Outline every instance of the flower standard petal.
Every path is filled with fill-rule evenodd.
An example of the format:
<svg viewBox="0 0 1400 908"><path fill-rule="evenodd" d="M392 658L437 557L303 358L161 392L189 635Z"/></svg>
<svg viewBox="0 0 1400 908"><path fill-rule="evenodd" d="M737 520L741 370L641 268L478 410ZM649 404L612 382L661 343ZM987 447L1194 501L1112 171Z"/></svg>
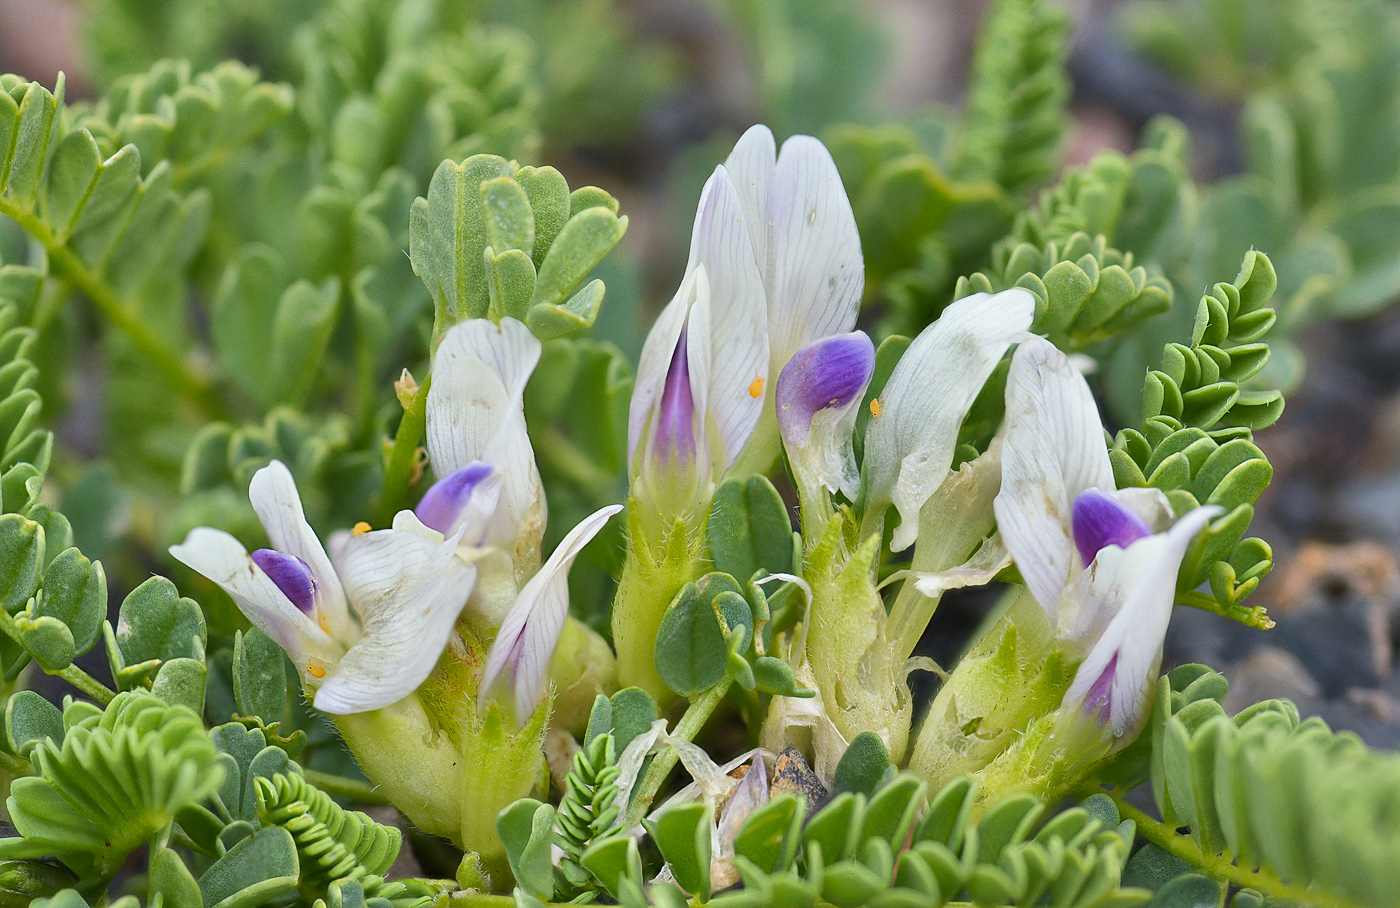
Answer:
<svg viewBox="0 0 1400 908"><path fill-rule="evenodd" d="M1097 553L1088 593L1115 614L1080 666L1063 702L1066 710L1080 710L1110 725L1117 739L1136 732L1145 716L1147 701L1170 618L1182 559L1193 539L1222 509L1214 505L1191 510L1165 532L1141 538L1122 549L1112 544Z"/></svg>
<svg viewBox="0 0 1400 908"><path fill-rule="evenodd" d="M233 536L221 530L203 527L191 531L183 544L171 547L170 552L177 560L216 583L230 596L253 625L274 640L303 672L313 658L333 663L339 655L339 648L298 603L289 598L275 578L269 575Z"/></svg>
<svg viewBox="0 0 1400 908"><path fill-rule="evenodd" d="M388 706L413 692L431 672L445 648L457 617L470 596L476 569L456 556L459 535L445 538L419 523L410 511L396 516L395 528L370 532L348 539L336 563L348 596L365 625L361 637L317 690L313 705L326 712L341 714L363 712Z"/></svg>
<svg viewBox="0 0 1400 908"><path fill-rule="evenodd" d="M1103 548L1112 545L1125 549L1134 542L1153 533L1140 516L1113 496L1099 489L1089 489L1078 494L1073 500L1071 518L1073 538L1083 564L1087 567Z"/></svg>
<svg viewBox="0 0 1400 908"><path fill-rule="evenodd" d="M1029 328L1034 314L1034 297L1025 290L1013 289L995 295L975 294L951 304L939 319L921 333L905 352L880 397L880 416L871 420L867 432L864 484L867 511L880 512L892 502L902 518L891 545L896 551L906 548L917 538L918 512L949 475L958 432L980 390L1007 349Z"/></svg>
<svg viewBox="0 0 1400 908"><path fill-rule="evenodd" d="M1054 624L1058 617L1059 604L1076 562L1071 509L1076 496L1087 489L1113 490L1114 482L1100 417L1090 389L1065 355L1040 337L1024 341L1013 356L1007 383L1002 488L994 503L998 528L1029 590Z"/></svg>
<svg viewBox="0 0 1400 908"><path fill-rule="evenodd" d="M741 136L723 165L733 181L742 204L753 246L755 259L762 273L766 274L769 268L771 221L769 214L769 197L777 156L777 146L771 130L766 125L758 124L751 127Z"/></svg>
<svg viewBox="0 0 1400 908"><path fill-rule="evenodd" d="M708 341L708 374L703 378L706 400L698 403L707 428L713 424L722 448L714 465L717 474L728 468L748 440L762 414L769 371L768 329L763 280L757 264L742 203L728 172L722 166L713 173L702 192L692 236L689 271L703 267L709 294L697 293L697 304L708 299L708 321L703 332L692 313L691 336ZM700 366L693 356L690 365L693 376Z"/></svg>
<svg viewBox="0 0 1400 908"><path fill-rule="evenodd" d="M309 567L315 581L314 597L316 609L325 620L331 635L348 647L359 633L355 621L347 609L344 592L323 546L306 519L295 481L283 462L275 460L256 472L249 486L250 501L269 537L273 549L296 557Z"/></svg>
<svg viewBox="0 0 1400 908"><path fill-rule="evenodd" d="M853 432L860 404L875 369L875 348L863 331L822 338L798 350L781 372L776 385L775 396L779 428L794 468L808 475L800 477L803 483L819 483L831 492L839 491L854 500L859 480L853 449Z"/></svg>
<svg viewBox="0 0 1400 908"><path fill-rule="evenodd" d="M568 533L540 570L525 584L505 618L489 652L479 687L479 707L485 704L497 682L506 680L513 688L513 705L517 721L522 722L531 714L543 695L548 676L550 660L567 616L568 608L567 575L573 560L622 506L614 505L599 510L583 520Z"/></svg>
<svg viewBox="0 0 1400 908"><path fill-rule="evenodd" d="M523 392L540 356L541 345L520 321L506 317L498 325L482 318L459 323L445 334L436 354L427 404L426 437L430 459L438 476L442 479L480 459L501 471L503 486L492 537L499 541L542 532L544 524L544 497L523 414Z"/></svg>
<svg viewBox="0 0 1400 908"><path fill-rule="evenodd" d="M767 211L771 222L764 276L767 297L770 341L773 369L777 372L798 349L819 338L853 330L865 284L860 239L853 212L834 161L825 146L812 136L799 135L788 139L782 146L771 180Z"/></svg>

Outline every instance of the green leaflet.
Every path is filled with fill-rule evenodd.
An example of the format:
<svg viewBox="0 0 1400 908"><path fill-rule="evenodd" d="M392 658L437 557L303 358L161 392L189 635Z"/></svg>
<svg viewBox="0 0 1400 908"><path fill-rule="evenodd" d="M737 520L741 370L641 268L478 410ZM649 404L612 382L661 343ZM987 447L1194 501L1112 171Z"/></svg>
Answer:
<svg viewBox="0 0 1400 908"><path fill-rule="evenodd" d="M1271 262L1263 253L1248 252L1234 284L1218 284L1200 300L1191 345L1167 344L1160 369L1148 372L1143 388L1144 427L1119 431L1110 454L1119 487L1150 485L1165 491L1178 515L1200 504L1219 504L1226 512L1208 527L1202 543L1189 552L1180 572L1179 595L1187 602L1257 626L1272 626L1261 608L1247 609L1240 605L1272 567L1272 552L1262 540L1244 538L1256 501L1272 477L1272 467L1252 441L1252 431L1272 424L1284 409L1281 392L1251 382L1267 364L1271 351L1261 339L1276 322L1275 312L1268 306L1277 282ZM1197 595L1195 588L1209 581L1212 596Z"/></svg>
<svg viewBox="0 0 1400 908"><path fill-rule="evenodd" d="M279 773L272 776L255 778L258 817L266 827L281 827L291 833L301 860L300 884L304 891L313 891L337 880L353 880L361 883L372 893L396 858L401 844L401 834L398 829L379 824L363 813L343 809L327 795L311 786L300 775Z"/></svg>
<svg viewBox="0 0 1400 908"><path fill-rule="evenodd" d="M626 231L627 217L617 215L617 201L594 186L572 191L561 174L552 168L523 167L494 155L476 155L457 163L445 160L434 174L426 197L415 201L410 214L409 247L413 266L433 297L437 330L464 319L513 317L525 321L536 335L546 340L590 326L596 318L604 290L599 280L577 288Z"/></svg>
<svg viewBox="0 0 1400 908"><path fill-rule="evenodd" d="M1163 678L1150 730L1150 774L1154 798L1168 828L1186 826L1204 859L1231 862L1250 870L1260 868L1283 883L1313 889L1318 902L1373 906L1394 906L1400 874L1394 863L1396 831L1386 812L1400 794L1400 760L1393 754L1371 750L1351 733L1334 733L1318 718L1300 720L1296 706L1286 701L1263 701L1231 717L1219 706L1228 686L1219 675L1197 666L1187 667L1197 680L1180 692L1177 678ZM1215 695L1193 699L1188 691L1208 681Z"/></svg>
<svg viewBox="0 0 1400 908"><path fill-rule="evenodd" d="M812 902L817 899L847 908L865 905L938 905L970 899L980 905L1026 905L1047 902L1078 908L1143 904L1151 894L1118 886L1128 854L1132 823L1120 824L1114 804L1102 795L1040 823L1045 806L1025 794L993 805L979 817L971 816L976 787L964 778L956 780L930 797L924 784L908 776L896 776L869 795L842 793L804 823L801 801L791 794L776 797L749 815L734 840L735 864L744 886L710 897L708 905L741 908ZM647 825L683 886L688 879L701 893L708 884L711 862L707 807L694 802L667 810ZM626 855L634 840L619 837L594 850L593 866L611 871L608 892L625 891L628 880L639 893L644 885L639 866L629 870ZM653 885L648 894L656 905L670 905L674 894Z"/></svg>
<svg viewBox="0 0 1400 908"><path fill-rule="evenodd" d="M58 856L77 873L114 872L127 855L171 823L180 812L215 793L224 775L198 715L182 706L170 706L148 693L120 694L104 712L80 718L87 710L80 710L59 740L49 736L33 745L30 756L37 774L14 781L8 805L19 837L0 841L0 855L20 858Z"/></svg>
<svg viewBox="0 0 1400 908"><path fill-rule="evenodd" d="M991 179L1014 199L1024 198L1053 175L1058 167L1070 85L1064 66L1068 45L1068 16L1058 5L1041 0L997 0L983 25L969 85L968 100L954 148L952 172L965 180Z"/></svg>

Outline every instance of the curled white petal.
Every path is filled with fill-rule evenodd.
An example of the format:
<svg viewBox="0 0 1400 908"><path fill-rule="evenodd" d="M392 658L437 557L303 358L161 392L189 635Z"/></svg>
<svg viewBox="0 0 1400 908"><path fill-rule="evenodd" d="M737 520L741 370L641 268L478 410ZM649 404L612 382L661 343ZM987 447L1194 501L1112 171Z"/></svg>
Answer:
<svg viewBox="0 0 1400 908"><path fill-rule="evenodd" d="M298 557L309 567L316 579L315 603L317 611L324 617L331 634L344 645L349 645L359 633L353 618L348 612L345 596L328 556L319 539L307 521L295 482L289 470L282 462L275 460L255 473L249 488L250 501L269 537L273 549Z"/></svg>
<svg viewBox="0 0 1400 908"><path fill-rule="evenodd" d="M473 319L456 325L445 334L436 353L427 404L425 437L434 472L441 479L479 459L501 471L503 487L493 522L492 539L503 542L521 535L539 536L544 527L544 497L523 414L523 392L540 357L541 345L524 324L508 316L497 325L486 319Z"/></svg>
<svg viewBox="0 0 1400 908"><path fill-rule="evenodd" d="M1060 600L1077 562L1071 524L1072 506L1076 496L1087 489L1114 489L1114 481L1100 416L1088 385L1064 354L1043 338L1028 338L1016 349L1007 382L1002 487L994 503L998 528L1029 590L1053 623L1057 620Z"/></svg>
<svg viewBox="0 0 1400 908"><path fill-rule="evenodd" d="M410 510L397 515L394 529L375 531L352 537L345 544L336 563L347 593L363 621L363 633L317 690L313 705L326 712L341 714L368 711L390 705L415 690L433 670L446 646L456 619L471 593L476 569L456 556L459 536L447 537L420 524Z"/></svg>
<svg viewBox="0 0 1400 908"><path fill-rule="evenodd" d="M312 618L298 609L267 575L254 562L244 546L231 535L221 530L203 527L191 531L183 544L170 547L171 556L223 588L254 626L276 642L303 672L312 659L332 664L340 656L340 649Z"/></svg>
<svg viewBox="0 0 1400 908"><path fill-rule="evenodd" d="M543 695L549 672L549 663L568 613L567 575L574 559L622 506L614 505L601 509L583 520L569 532L539 571L525 584L505 618L489 652L479 688L483 704L495 684L509 675L513 690L515 715L519 721L531 715Z"/></svg>
<svg viewBox="0 0 1400 908"><path fill-rule="evenodd" d="M939 318L915 339L897 365L880 398L880 415L870 421L867 431L864 491L869 507L879 509L892 502L902 519L891 545L895 551L904 549L916 539L919 510L948 477L959 431L978 393L1007 349L1029 329L1034 313L1034 297L1025 290L1013 289L995 295L975 294L951 304Z"/></svg>
<svg viewBox="0 0 1400 908"><path fill-rule="evenodd" d="M1080 666L1064 699L1065 709L1082 709L1091 693L1101 694L1107 700L1107 719L1116 738L1138 731L1145 714L1173 605L1182 558L1195 536L1223 509L1209 505L1187 513L1168 530L1136 541L1125 549L1112 546L1099 551L1087 592L1114 615Z"/></svg>

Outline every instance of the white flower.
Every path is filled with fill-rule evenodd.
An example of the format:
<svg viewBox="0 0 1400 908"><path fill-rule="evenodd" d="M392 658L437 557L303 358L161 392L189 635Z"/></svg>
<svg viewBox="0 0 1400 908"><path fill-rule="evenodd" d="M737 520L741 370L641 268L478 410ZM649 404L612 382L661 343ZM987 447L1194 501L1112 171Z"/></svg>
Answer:
<svg viewBox="0 0 1400 908"><path fill-rule="evenodd" d="M1154 489L1116 490L1099 415L1090 388L1068 359L1046 340L1035 337L1024 340L1013 355L1007 389L1002 485L993 505L1000 534L1033 597L1044 611L1064 647L1084 657L1065 699L1065 709L1097 717L1118 739L1136 732L1143 721L1173 605L1180 566L1191 541L1221 509L1214 506L1196 508L1173 522L1165 495Z"/></svg>
<svg viewBox="0 0 1400 908"><path fill-rule="evenodd" d="M541 344L520 321L506 316L498 325L487 319L471 319L447 330L435 354L426 412L426 441L431 465L440 482L479 461L497 469L503 478L500 502L489 522L484 542L507 549L514 562L536 562L547 516L546 503L523 413L523 392L540 358ZM422 503L417 510L425 523L447 533L438 508L428 515Z"/></svg>
<svg viewBox="0 0 1400 908"><path fill-rule="evenodd" d="M392 529L359 533L345 540L333 563L306 520L292 475L276 460L255 475L248 493L274 547L249 553L233 536L218 529L198 528L170 551L175 558L222 586L256 627L277 641L301 671L305 685L315 690L314 706L330 713L353 713L386 707L414 691L432 670L444 648L475 580L475 569L455 555L462 531L450 538L423 525L410 511L399 512ZM478 484L475 492L485 502L500 486L488 479Z"/></svg>
<svg viewBox="0 0 1400 908"><path fill-rule="evenodd" d="M1029 329L1034 315L1034 296L1018 287L995 295L975 294L950 304L938 319L915 338L898 363L883 390L867 427L862 494L867 514L881 514L891 502L901 518L890 545L897 552L913 544L919 534L919 512L949 477L960 429L982 387L1011 345Z"/></svg>
<svg viewBox="0 0 1400 908"><path fill-rule="evenodd" d="M622 510L620 504L603 508L587 517L570 531L538 572L526 582L506 615L488 655L480 686L483 703L496 685L503 684L511 690L516 719L524 722L543 696L548 679L550 662L568 614L568 571L574 559L612 516Z"/></svg>
<svg viewBox="0 0 1400 908"><path fill-rule="evenodd" d="M747 131L704 187L694 226L689 262L679 290L653 326L643 349L629 415L629 462L633 475L684 487L681 497L702 501L711 482L717 481L752 441L765 449L758 461L776 455L776 422L770 378L777 375L799 349L820 338L853 329L863 289L863 265L854 216L831 157L819 140L799 135L785 142L780 156L768 127L756 126ZM756 434L762 424L775 427Z"/></svg>
<svg viewBox="0 0 1400 908"><path fill-rule="evenodd" d="M854 501L860 481L853 448L853 434L861 402L875 368L875 347L863 331L820 338L797 351L780 373L775 392L778 424L795 474L802 485L819 485L832 492L840 491Z"/></svg>

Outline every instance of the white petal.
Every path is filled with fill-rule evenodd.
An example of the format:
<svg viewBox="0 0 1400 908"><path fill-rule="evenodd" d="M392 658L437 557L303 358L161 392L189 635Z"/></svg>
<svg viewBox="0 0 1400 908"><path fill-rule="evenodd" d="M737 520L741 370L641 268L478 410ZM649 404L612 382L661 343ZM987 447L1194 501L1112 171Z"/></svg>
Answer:
<svg viewBox="0 0 1400 908"><path fill-rule="evenodd" d="M948 477L959 430L981 388L1010 345L1030 326L1034 313L1034 297L1025 290L1014 289L992 296L977 294L951 304L938 319L914 340L896 367L881 396L881 415L868 423L865 466L867 507L879 509L892 502L902 518L891 547L898 552L916 539L919 510Z"/></svg>
<svg viewBox="0 0 1400 908"><path fill-rule="evenodd" d="M998 528L1030 592L1054 624L1058 617L1059 602L1073 571L1078 565L1071 523L1072 504L1080 491L1115 488L1101 420L1092 393L1082 376L1059 350L1041 337L1024 340L1013 357L1007 383L1002 488L994 503Z"/></svg>
<svg viewBox="0 0 1400 908"><path fill-rule="evenodd" d="M777 373L796 350L821 337L848 332L854 329L864 287L864 272L860 239L852 209L831 154L821 142L811 136L793 136L783 144L770 185L768 211L772 224L768 240L770 262L765 265L764 279L768 302L770 346L773 372Z"/></svg>
<svg viewBox="0 0 1400 908"><path fill-rule="evenodd" d="M441 535L418 523L410 511L403 511L395 519L404 528L369 532L349 539L337 563L347 593L365 625L362 636L318 689L313 704L322 711L338 714L361 712L386 707L413 692L431 672L446 646L457 617L470 595L476 569L455 556L458 537L442 539Z"/></svg>
<svg viewBox="0 0 1400 908"><path fill-rule="evenodd" d="M296 484L289 470L282 462L275 460L255 473L249 488L250 501L266 531L274 549L298 557L309 566L316 580L315 606L325 619L332 635L347 647L357 638L358 630L346 607L345 596L328 556L319 539L306 520Z"/></svg>
<svg viewBox="0 0 1400 908"><path fill-rule="evenodd" d="M763 285L740 200L728 171L721 167L708 179L700 201L692 237L690 269L703 266L708 284L709 313L708 332L692 323L691 337L708 336L710 354L707 403L696 398L697 412L707 413L724 447L719 470L729 467L749 438L762 413L769 372L768 328ZM692 357L691 368L694 382L697 363Z"/></svg>
<svg viewBox="0 0 1400 908"><path fill-rule="evenodd" d="M1088 593L1115 614L1080 666L1064 699L1065 709L1081 709L1086 696L1116 657L1110 689L1109 718L1115 737L1136 731L1144 717L1153 677L1173 608L1180 564L1190 543L1209 521L1223 512L1218 506L1206 506L1189 512L1167 531L1140 539L1124 550L1113 545L1102 550L1096 558Z"/></svg>
<svg viewBox="0 0 1400 908"><path fill-rule="evenodd" d="M628 463L631 470L637 470L636 451L659 403L676 346L685 327L691 303L694 296L697 276L692 273L687 275L677 293L656 319L644 343L640 357L629 408L628 437Z"/></svg>
<svg viewBox="0 0 1400 908"><path fill-rule="evenodd" d="M599 510L583 520L569 532L539 571L525 584L505 618L489 652L479 688L480 703L485 703L493 686L508 672L513 675L515 716L522 721L532 714L544 692L549 670L549 663L568 613L568 595L567 576L574 559L611 517L622 509L618 504Z"/></svg>
<svg viewBox="0 0 1400 908"><path fill-rule="evenodd" d="M766 125L758 124L749 128L738 141L724 164L737 190L748 223L756 260L763 274L768 273L770 249L768 237L772 229L769 213L769 194L777 159L776 142L771 131Z"/></svg>
<svg viewBox="0 0 1400 908"><path fill-rule="evenodd" d="M176 559L214 582L227 592L251 623L279 645L303 672L312 658L332 664L339 655L339 649L313 619L299 610L264 572L255 564L244 546L231 535L221 530L202 527L191 531L183 544L171 547L170 552Z"/></svg>
<svg viewBox="0 0 1400 908"><path fill-rule="evenodd" d="M540 343L519 320L504 317L499 326L483 318L463 322L446 332L436 354L427 405L426 443L436 476L442 478L478 459L487 462L501 471L503 485L500 503L493 519L493 538L498 541L543 530L544 500L538 473L523 416L523 392L540 356Z"/></svg>
<svg viewBox="0 0 1400 908"><path fill-rule="evenodd" d="M948 590L972 586L981 586L991 582L994 577L1011 564L1011 558L998 534L984 541L967 561L955 567L935 572L909 571L919 592L930 598Z"/></svg>

